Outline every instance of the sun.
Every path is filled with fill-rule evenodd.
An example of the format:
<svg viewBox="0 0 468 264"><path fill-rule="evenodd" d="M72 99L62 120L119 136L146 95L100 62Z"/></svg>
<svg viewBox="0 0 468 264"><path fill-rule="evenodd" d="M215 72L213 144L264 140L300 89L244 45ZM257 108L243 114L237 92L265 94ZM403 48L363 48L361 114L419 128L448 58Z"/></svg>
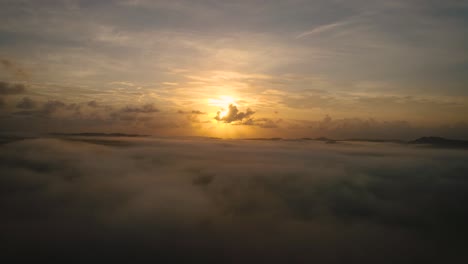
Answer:
<svg viewBox="0 0 468 264"><path fill-rule="evenodd" d="M221 119L229 114L229 107L230 105L234 105L237 106L236 101L232 96L228 96L222 95L224 96L220 96L217 98L208 100L209 105L218 107L218 111L219 115L218 115Z"/></svg>
<svg viewBox="0 0 468 264"><path fill-rule="evenodd" d="M223 109L228 107L230 105L237 105L236 102L236 101L233 97L229 96L220 96L219 98L213 99L209 99L208 101L209 105L216 106L223 108Z"/></svg>
<svg viewBox="0 0 468 264"><path fill-rule="evenodd" d="M226 110L221 111L219 112L219 116L220 118L224 118L228 113L228 111Z"/></svg>

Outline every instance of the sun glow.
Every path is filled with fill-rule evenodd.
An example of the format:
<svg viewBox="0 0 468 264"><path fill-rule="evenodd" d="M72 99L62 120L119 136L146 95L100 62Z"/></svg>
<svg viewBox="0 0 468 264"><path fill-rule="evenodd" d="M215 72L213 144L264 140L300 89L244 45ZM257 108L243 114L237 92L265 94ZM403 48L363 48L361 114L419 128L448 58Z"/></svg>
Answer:
<svg viewBox="0 0 468 264"><path fill-rule="evenodd" d="M220 111L219 116L221 118L225 117L228 113L228 110L222 110L224 111Z"/></svg>
<svg viewBox="0 0 468 264"><path fill-rule="evenodd" d="M209 105L218 107L216 114L219 110L219 117L222 118L229 114L229 105L236 105L237 107L236 100L231 96L219 96L218 98L214 99L209 99L208 101Z"/></svg>
<svg viewBox="0 0 468 264"><path fill-rule="evenodd" d="M215 99L209 99L209 105L216 106L223 108L227 108L230 104L237 105L234 98L230 96L220 96L219 98Z"/></svg>

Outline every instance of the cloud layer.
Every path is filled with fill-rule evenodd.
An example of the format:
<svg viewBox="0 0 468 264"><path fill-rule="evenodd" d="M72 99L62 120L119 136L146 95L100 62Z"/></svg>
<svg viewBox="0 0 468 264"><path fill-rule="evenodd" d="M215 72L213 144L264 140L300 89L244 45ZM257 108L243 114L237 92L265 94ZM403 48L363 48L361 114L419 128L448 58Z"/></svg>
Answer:
<svg viewBox="0 0 468 264"><path fill-rule="evenodd" d="M466 209L468 185L468 153L464 151L419 148L396 144L344 143L332 144L310 141L252 141L189 139L70 138L66 140L50 138L23 140L0 145L0 234L4 252L0 258L4 262L38 261L55 262L69 261L71 255L76 263L124 261L134 262L281 263L419 263L462 262L468 259L465 249L468 214Z"/></svg>

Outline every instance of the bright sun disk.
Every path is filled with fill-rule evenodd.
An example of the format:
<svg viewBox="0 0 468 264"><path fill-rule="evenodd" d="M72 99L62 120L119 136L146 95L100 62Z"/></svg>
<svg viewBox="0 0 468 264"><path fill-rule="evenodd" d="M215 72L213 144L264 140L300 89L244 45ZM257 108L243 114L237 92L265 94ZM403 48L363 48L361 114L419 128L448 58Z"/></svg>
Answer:
<svg viewBox="0 0 468 264"><path fill-rule="evenodd" d="M219 113L219 117L222 118L226 116L228 112L227 110L224 110Z"/></svg>

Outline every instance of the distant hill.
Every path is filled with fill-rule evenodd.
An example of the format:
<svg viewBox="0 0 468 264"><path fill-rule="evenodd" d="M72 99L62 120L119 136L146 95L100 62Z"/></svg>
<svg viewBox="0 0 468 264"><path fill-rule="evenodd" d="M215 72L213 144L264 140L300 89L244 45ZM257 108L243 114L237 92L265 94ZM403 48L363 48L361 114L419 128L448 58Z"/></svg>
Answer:
<svg viewBox="0 0 468 264"><path fill-rule="evenodd" d="M405 141L397 139L375 139L357 138L348 138L350 139L345 139L345 141L356 141L367 142L384 143L406 143Z"/></svg>
<svg viewBox="0 0 468 264"><path fill-rule="evenodd" d="M98 133L88 132L86 133L53 133L50 135L57 136L76 136L95 137L148 137L149 135L130 134L120 133Z"/></svg>
<svg viewBox="0 0 468 264"><path fill-rule="evenodd" d="M28 139L32 139L36 137L28 137L12 136L0 136L0 145L1 145L13 142Z"/></svg>
<svg viewBox="0 0 468 264"><path fill-rule="evenodd" d="M245 138L245 140L257 140L272 141L280 141L284 139L278 137L274 137L272 138Z"/></svg>
<svg viewBox="0 0 468 264"><path fill-rule="evenodd" d="M337 142L336 140L327 138L328 137L319 137L314 139L317 141L322 141L329 144L332 144Z"/></svg>
<svg viewBox="0 0 468 264"><path fill-rule="evenodd" d="M408 142L410 144L421 144L429 145L434 147L453 148L468 148L468 141L464 140L460 140L446 139L441 137L437 137L432 136L428 137L422 137L412 141Z"/></svg>

